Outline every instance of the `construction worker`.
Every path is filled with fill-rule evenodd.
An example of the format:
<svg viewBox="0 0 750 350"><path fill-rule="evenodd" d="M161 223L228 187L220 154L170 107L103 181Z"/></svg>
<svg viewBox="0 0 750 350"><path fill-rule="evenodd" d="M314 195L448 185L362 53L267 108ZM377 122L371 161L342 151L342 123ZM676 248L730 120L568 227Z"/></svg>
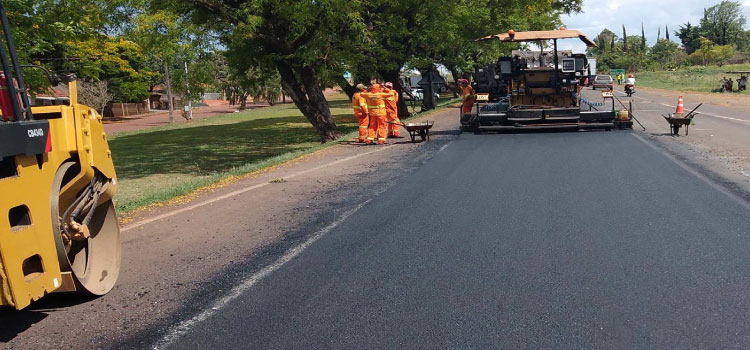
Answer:
<svg viewBox="0 0 750 350"><path fill-rule="evenodd" d="M400 138L400 121L398 117L398 110L397 105L399 98L397 91L393 88L393 84L390 82L385 82L384 85L385 87L384 92L391 94L391 96L387 97L385 101L387 117L386 119L388 128L388 137L395 138Z"/></svg>
<svg viewBox="0 0 750 350"><path fill-rule="evenodd" d="M365 92L366 88L363 84L358 84L356 87L357 91L353 94L352 101L352 107L354 111L354 114L358 121L359 129L358 142L365 143L367 137L369 125L369 117L366 99L361 95Z"/></svg>
<svg viewBox="0 0 750 350"><path fill-rule="evenodd" d="M380 84L373 84L368 91L360 94L366 99L369 118L369 124L368 133L366 141L367 144L373 144L377 137L377 144L385 144L387 135L387 126L386 121L387 115L385 103L385 99L391 96L391 94L383 92Z"/></svg>
<svg viewBox="0 0 750 350"><path fill-rule="evenodd" d="M462 113L470 113L474 103L474 92L472 88L469 84L468 80L464 79L459 79L458 83L462 94Z"/></svg>

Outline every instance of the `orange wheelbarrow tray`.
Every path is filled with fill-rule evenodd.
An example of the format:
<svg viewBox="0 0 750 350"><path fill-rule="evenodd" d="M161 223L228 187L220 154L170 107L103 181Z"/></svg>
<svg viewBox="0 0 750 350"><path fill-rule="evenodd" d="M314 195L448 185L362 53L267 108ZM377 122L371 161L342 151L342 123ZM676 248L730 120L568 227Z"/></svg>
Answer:
<svg viewBox="0 0 750 350"><path fill-rule="evenodd" d="M422 141L430 141L430 136L429 131L433 126L435 122L426 121L425 122L413 123L394 122L390 122L391 124L395 124L403 126L409 133L412 142L417 142L415 137L419 136Z"/></svg>

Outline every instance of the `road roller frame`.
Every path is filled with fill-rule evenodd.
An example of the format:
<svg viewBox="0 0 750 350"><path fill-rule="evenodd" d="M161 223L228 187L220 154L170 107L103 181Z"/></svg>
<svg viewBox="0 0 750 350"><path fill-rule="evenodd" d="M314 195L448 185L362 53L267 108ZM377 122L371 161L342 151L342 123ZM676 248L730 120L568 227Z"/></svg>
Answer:
<svg viewBox="0 0 750 350"><path fill-rule="evenodd" d="M120 259L119 229L112 201L116 188L116 175L101 116L92 108L78 103L76 81L71 77L67 78L70 94L70 105L31 107L15 52L5 12L0 2L0 12L4 33L0 53L7 83L0 86L0 93L9 93L0 97L2 112L0 119L0 305L21 309L50 292L79 290L100 296L111 289L119 273ZM97 280L107 282L97 284Z"/></svg>

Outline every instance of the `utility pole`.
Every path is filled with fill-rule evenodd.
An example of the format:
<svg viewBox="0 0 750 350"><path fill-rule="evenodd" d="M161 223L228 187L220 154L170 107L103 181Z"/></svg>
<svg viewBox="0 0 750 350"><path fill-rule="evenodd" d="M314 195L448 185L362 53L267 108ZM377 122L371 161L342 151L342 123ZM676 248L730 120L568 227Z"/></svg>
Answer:
<svg viewBox="0 0 750 350"><path fill-rule="evenodd" d="M186 92L186 98L188 99L187 112L187 119L192 121L193 117L192 104L192 100L190 96L189 83L189 78L188 65L186 60L184 63L185 70Z"/></svg>

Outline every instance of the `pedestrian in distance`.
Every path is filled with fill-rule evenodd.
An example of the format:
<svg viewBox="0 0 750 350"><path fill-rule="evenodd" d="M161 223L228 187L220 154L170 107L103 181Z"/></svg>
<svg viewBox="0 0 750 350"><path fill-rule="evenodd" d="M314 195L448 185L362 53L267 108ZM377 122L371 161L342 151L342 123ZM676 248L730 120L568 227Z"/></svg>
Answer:
<svg viewBox="0 0 750 350"><path fill-rule="evenodd" d="M352 95L352 107L354 111L354 114L358 121L358 142L362 143L366 142L368 132L369 124L369 115L366 100L362 94L365 92L366 88L363 84L357 84L356 88L356 92Z"/></svg>
<svg viewBox="0 0 750 350"><path fill-rule="evenodd" d="M386 118L388 134L388 138L401 138L400 133L400 120L398 116L398 108L397 108L399 97L398 92L394 88L392 82L384 82L384 88L385 86L384 92L392 94L391 96L386 98L385 101L387 118Z"/></svg>

